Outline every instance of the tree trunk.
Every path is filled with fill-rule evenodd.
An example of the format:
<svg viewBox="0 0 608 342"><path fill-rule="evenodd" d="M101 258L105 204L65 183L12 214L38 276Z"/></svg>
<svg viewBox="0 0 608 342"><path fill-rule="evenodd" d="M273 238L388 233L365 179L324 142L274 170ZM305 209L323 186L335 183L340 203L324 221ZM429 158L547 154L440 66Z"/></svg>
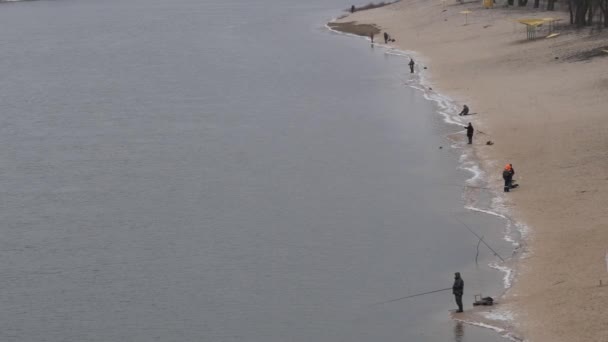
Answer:
<svg viewBox="0 0 608 342"><path fill-rule="evenodd" d="M603 15L604 27L608 27L608 0L600 0L600 3L602 10Z"/></svg>
<svg viewBox="0 0 608 342"><path fill-rule="evenodd" d="M534 0L534 8L539 8L540 2L540 0Z"/></svg>
<svg viewBox="0 0 608 342"><path fill-rule="evenodd" d="M548 0L547 5L547 9L548 11L552 11L554 10L554 6L555 0Z"/></svg>
<svg viewBox="0 0 608 342"><path fill-rule="evenodd" d="M577 27L582 27L586 25L587 24L586 17L588 9L588 4L587 0L576 0L574 23Z"/></svg>
<svg viewBox="0 0 608 342"><path fill-rule="evenodd" d="M514 0L508 0L508 4L509 6L513 6L514 4Z"/></svg>

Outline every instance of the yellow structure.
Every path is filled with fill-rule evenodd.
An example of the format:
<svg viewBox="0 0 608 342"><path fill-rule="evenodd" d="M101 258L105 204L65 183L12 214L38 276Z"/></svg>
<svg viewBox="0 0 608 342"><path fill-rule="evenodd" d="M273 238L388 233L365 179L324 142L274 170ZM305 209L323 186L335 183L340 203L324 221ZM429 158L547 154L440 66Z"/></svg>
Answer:
<svg viewBox="0 0 608 342"><path fill-rule="evenodd" d="M555 22L560 20L553 18L527 18L523 19L518 19L517 22L526 25L527 31L527 39L536 39L536 34L537 28L547 23L549 34L546 38L551 38L556 36L559 34L550 34L553 30Z"/></svg>
<svg viewBox="0 0 608 342"><path fill-rule="evenodd" d="M492 8L493 6L494 1L492 0L483 0L483 6L486 8Z"/></svg>
<svg viewBox="0 0 608 342"><path fill-rule="evenodd" d="M469 10L465 10L458 13L466 15L465 16L465 25L469 24L468 23L468 14L472 13L473 12Z"/></svg>

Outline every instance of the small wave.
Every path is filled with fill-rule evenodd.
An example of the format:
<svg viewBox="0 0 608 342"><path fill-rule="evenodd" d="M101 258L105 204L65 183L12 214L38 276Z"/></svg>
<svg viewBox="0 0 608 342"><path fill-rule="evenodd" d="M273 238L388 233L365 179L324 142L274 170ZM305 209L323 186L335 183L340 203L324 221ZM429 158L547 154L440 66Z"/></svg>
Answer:
<svg viewBox="0 0 608 342"><path fill-rule="evenodd" d="M502 219L509 220L509 218L503 215L498 213L491 210L484 209L478 208L471 206L467 206L464 208L473 211L479 212L491 215L502 218Z"/></svg>
<svg viewBox="0 0 608 342"><path fill-rule="evenodd" d="M502 265L497 264L499 263L490 263L489 266L490 267L500 271L504 273L503 280L503 284L505 289L509 289L512 285L513 275L513 269L509 267Z"/></svg>
<svg viewBox="0 0 608 342"><path fill-rule="evenodd" d="M507 330L496 326L485 323L475 321L471 321L459 319L454 320L459 321L466 324L488 329L492 330L498 333L503 337L515 342L523 342L524 340L514 335Z"/></svg>

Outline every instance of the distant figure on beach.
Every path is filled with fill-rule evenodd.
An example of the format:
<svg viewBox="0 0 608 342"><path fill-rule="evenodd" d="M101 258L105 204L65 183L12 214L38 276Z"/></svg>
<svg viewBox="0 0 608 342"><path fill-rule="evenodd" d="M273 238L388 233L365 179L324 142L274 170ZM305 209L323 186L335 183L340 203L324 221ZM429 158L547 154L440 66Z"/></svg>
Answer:
<svg viewBox="0 0 608 342"><path fill-rule="evenodd" d="M374 42L374 33L372 33L374 32L370 33L370 37L372 45Z"/></svg>
<svg viewBox="0 0 608 342"><path fill-rule="evenodd" d="M463 312L463 308L462 299L463 294L464 282L459 272L455 272L455 280L452 288L453 292L454 297L455 295L455 300L458 306L458 310L455 312Z"/></svg>
<svg viewBox="0 0 608 342"><path fill-rule="evenodd" d="M469 123L468 126L463 126L465 127L467 132L466 134L468 138L468 144L472 144L472 140L474 132L474 129L471 123Z"/></svg>
<svg viewBox="0 0 608 342"><path fill-rule="evenodd" d="M351 13L354 13L355 11L355 7L353 4L351 7Z"/></svg>
<svg viewBox="0 0 608 342"><path fill-rule="evenodd" d="M515 173L512 164L507 164L504 169L503 172L503 178L505 182L504 187L504 192L509 192L512 187L513 189L513 177Z"/></svg>
<svg viewBox="0 0 608 342"><path fill-rule="evenodd" d="M410 60L409 64L411 73L414 73L414 67L415 63L411 57Z"/></svg>
<svg viewBox="0 0 608 342"><path fill-rule="evenodd" d="M384 36L385 44L387 44L389 40L389 36L387 32L384 32Z"/></svg>
<svg viewBox="0 0 608 342"><path fill-rule="evenodd" d="M461 116L465 116L469 114L469 107L465 104L463 107L462 111L458 114Z"/></svg>

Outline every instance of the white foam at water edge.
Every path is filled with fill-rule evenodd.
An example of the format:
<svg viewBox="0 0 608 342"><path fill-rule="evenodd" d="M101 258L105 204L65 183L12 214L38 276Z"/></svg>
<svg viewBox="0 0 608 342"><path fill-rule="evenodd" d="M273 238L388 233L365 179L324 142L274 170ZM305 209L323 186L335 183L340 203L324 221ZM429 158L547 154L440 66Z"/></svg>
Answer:
<svg viewBox="0 0 608 342"><path fill-rule="evenodd" d="M385 52L385 54L397 56L404 57L410 57L410 55L400 50L394 48L390 48L389 50Z"/></svg>
<svg viewBox="0 0 608 342"><path fill-rule="evenodd" d="M505 321L509 322L514 320L514 316L512 312L505 310L493 310L495 311L481 313L484 317L490 320L497 321Z"/></svg>
<svg viewBox="0 0 608 342"><path fill-rule="evenodd" d="M506 330L501 328L484 323L480 322L470 321L460 319L456 319L454 320L459 321L469 325L472 325L488 329L490 329L497 332L502 336L512 341L519 342L525 341L514 336Z"/></svg>
<svg viewBox="0 0 608 342"><path fill-rule="evenodd" d="M513 269L510 268L506 266L500 265L496 263L490 263L488 267L496 269L502 272L504 272L503 281L503 285L505 289L509 289L512 285L513 275Z"/></svg>
<svg viewBox="0 0 608 342"><path fill-rule="evenodd" d="M464 159L464 160L461 164L460 168L464 170L469 171L472 175L473 176L465 181L468 185L475 185L479 183L475 182L483 177L484 173L481 169L478 164L472 161L468 160L468 155L464 155L467 157L463 158L461 156L461 160Z"/></svg>
<svg viewBox="0 0 608 342"><path fill-rule="evenodd" d="M415 86L416 85L409 85L411 89L412 88L416 90L418 90L424 92L425 90L423 88Z"/></svg>
<svg viewBox="0 0 608 342"><path fill-rule="evenodd" d="M505 241L510 242L513 246L517 248L519 245L519 244L516 240L511 237L512 231L512 225L511 221L509 221L505 229L506 231L505 235L503 238Z"/></svg>
<svg viewBox="0 0 608 342"><path fill-rule="evenodd" d="M487 210L478 208L471 206L465 206L465 209L472 210L470 211L475 211L491 215L499 217L503 219L508 220L508 217L490 210Z"/></svg>
<svg viewBox="0 0 608 342"><path fill-rule="evenodd" d="M529 235L530 231L530 229L526 224L519 222L515 222L515 226L516 226L522 238L522 239L526 239Z"/></svg>

